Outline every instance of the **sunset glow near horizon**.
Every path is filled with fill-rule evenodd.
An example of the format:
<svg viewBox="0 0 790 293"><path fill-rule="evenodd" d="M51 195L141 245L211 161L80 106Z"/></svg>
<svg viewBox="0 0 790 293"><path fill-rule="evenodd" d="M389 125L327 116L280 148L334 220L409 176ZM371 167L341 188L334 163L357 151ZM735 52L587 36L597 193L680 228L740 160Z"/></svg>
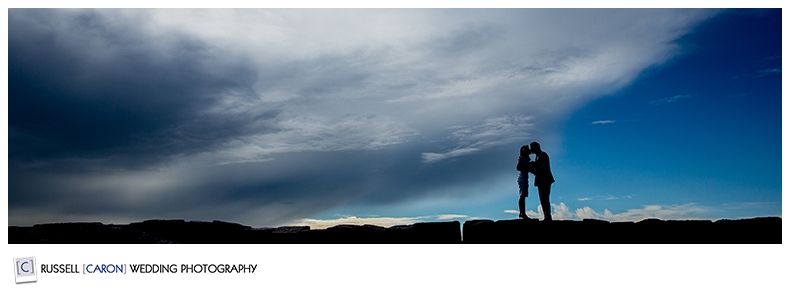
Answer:
<svg viewBox="0 0 790 293"><path fill-rule="evenodd" d="M220 220L258 227L304 224L318 229L343 223L388 226L426 221L516 218L518 191L515 166L520 146L536 140L549 155L556 180L551 193L554 219L628 221L645 219L724 219L782 216L782 9L525 9L221 10L154 10L9 9L8 54L9 226L57 222L126 223L151 219ZM532 217L539 217L537 190L533 185L526 205Z"/></svg>

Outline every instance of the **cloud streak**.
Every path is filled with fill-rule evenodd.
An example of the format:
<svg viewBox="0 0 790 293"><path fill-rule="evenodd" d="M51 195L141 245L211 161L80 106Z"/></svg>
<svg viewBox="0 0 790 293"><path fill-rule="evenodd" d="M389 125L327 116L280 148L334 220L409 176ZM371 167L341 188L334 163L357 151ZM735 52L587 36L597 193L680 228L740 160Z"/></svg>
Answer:
<svg viewBox="0 0 790 293"><path fill-rule="evenodd" d="M690 94L686 94L684 95L678 95L671 97L656 100L650 101L650 104L655 105L659 105L663 104L674 103L680 100L685 99L692 97L692 95Z"/></svg>
<svg viewBox="0 0 790 293"><path fill-rule="evenodd" d="M590 124L597 125L599 125L612 124L617 122L614 120L597 120L599 121L594 121Z"/></svg>
<svg viewBox="0 0 790 293"><path fill-rule="evenodd" d="M759 70L757 75L754 77L757 78L773 74L780 74L781 76L782 70L781 68L770 68L772 69L767 69Z"/></svg>
<svg viewBox="0 0 790 293"><path fill-rule="evenodd" d="M487 118L484 123L480 125L469 127L458 126L453 128L460 128L451 134L448 139L457 143L458 145L456 149L442 153L422 153L423 162L427 164L439 162L443 160L450 159L471 154L498 146L513 144L526 141L531 138L534 131L535 124L531 122L532 118L519 116L511 117L505 117Z"/></svg>
<svg viewBox="0 0 790 293"><path fill-rule="evenodd" d="M634 197L635 195L616 196L610 195L606 195L608 196L596 196L580 198L577 198L578 201L602 200L613 200L626 199L630 199Z"/></svg>

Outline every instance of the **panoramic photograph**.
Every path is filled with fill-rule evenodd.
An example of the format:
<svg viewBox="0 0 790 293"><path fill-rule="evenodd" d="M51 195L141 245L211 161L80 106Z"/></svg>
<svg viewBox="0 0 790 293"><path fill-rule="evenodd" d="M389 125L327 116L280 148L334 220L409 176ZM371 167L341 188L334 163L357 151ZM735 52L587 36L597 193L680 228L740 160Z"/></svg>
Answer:
<svg viewBox="0 0 790 293"><path fill-rule="evenodd" d="M8 9L8 243L736 243L782 243L782 9Z"/></svg>

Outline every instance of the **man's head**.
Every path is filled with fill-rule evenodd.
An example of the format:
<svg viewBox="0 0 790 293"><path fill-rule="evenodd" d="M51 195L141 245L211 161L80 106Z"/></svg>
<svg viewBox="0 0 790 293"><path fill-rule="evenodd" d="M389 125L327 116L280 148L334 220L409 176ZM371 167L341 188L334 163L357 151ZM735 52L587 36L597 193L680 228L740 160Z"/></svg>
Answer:
<svg viewBox="0 0 790 293"><path fill-rule="evenodd" d="M531 152L535 154L539 154L541 151L541 150L540 146L538 142L533 142L529 144L531 151Z"/></svg>

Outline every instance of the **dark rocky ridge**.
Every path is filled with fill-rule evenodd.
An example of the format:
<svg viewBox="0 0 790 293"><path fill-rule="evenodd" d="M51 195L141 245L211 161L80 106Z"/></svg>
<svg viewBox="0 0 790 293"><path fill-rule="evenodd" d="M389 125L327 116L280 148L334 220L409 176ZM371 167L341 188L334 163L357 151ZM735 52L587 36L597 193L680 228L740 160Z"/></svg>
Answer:
<svg viewBox="0 0 790 293"><path fill-rule="evenodd" d="M648 219L637 222L611 222L596 220L543 222L536 220L469 220L464 223L462 232L460 222L434 222L395 226L387 228L370 225L340 225L324 229L313 230L306 226L269 228L255 228L238 224L219 221L208 222L175 220L150 220L123 225L107 225L100 223L69 223L41 224L30 227L9 226L9 244L145 244L168 243L201 244L266 244L270 243L291 244L366 244L385 243L398 244L513 243L534 244L694 244L782 244L781 217L758 218L733 220L668 220Z"/></svg>

